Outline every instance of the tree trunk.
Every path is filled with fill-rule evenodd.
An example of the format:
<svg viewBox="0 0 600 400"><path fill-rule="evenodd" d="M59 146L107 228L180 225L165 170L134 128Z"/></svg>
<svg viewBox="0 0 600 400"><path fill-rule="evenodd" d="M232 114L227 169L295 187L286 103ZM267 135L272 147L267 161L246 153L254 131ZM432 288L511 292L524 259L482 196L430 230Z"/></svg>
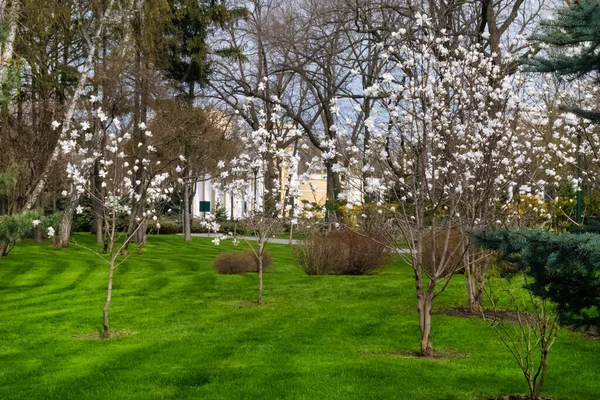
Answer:
<svg viewBox="0 0 600 400"><path fill-rule="evenodd" d="M334 159L326 163L327 179L327 200L330 200L329 204L330 204L328 211L329 217L329 223L338 221L338 212L335 201L339 199L339 196L342 192L341 182L339 173L333 171L333 165L337 163L337 159Z"/></svg>
<svg viewBox="0 0 600 400"><path fill-rule="evenodd" d="M100 338L110 338L109 313L109 309L111 302L114 271L115 267L115 263L114 259L111 259L109 274L108 284L107 291L107 296L104 308L103 309L103 331Z"/></svg>
<svg viewBox="0 0 600 400"><path fill-rule="evenodd" d="M54 245L59 248L65 248L69 247L69 240L71 232L72 223L74 210L76 206L79 197L75 188L72 187L69 201L66 207L63 211L61 222L59 228L58 237Z"/></svg>
<svg viewBox="0 0 600 400"><path fill-rule="evenodd" d="M103 234L104 218L104 206L103 208L104 195L102 185L102 180L99 175L100 167L99 160L95 160L92 181L94 186L93 191L94 195L92 199L92 207L94 214L94 222L93 231L96 235L96 239L99 244L104 242ZM105 139L102 142L102 148L105 148Z"/></svg>
<svg viewBox="0 0 600 400"><path fill-rule="evenodd" d="M101 212L95 215L95 229L96 239L98 244L102 244L104 242L103 235L103 217L101 213Z"/></svg>
<svg viewBox="0 0 600 400"><path fill-rule="evenodd" d="M8 28L8 33L5 40L2 53L0 56L0 87L2 87L6 82L8 78L8 74L13 53L14 44L18 25L19 14L21 5L20 0L13 0L11 4L11 11L8 20L9 27Z"/></svg>
<svg viewBox="0 0 600 400"><path fill-rule="evenodd" d="M0 258L7 255L10 249L10 242L8 241L0 241Z"/></svg>
<svg viewBox="0 0 600 400"><path fill-rule="evenodd" d="M467 251L465 253L465 276L467 292L469 304L469 311L473 314L481 314L483 310L482 306L487 278L487 272L490 262L489 257L484 257L484 253Z"/></svg>
<svg viewBox="0 0 600 400"><path fill-rule="evenodd" d="M43 232L40 226L36 226L34 230L34 235L35 243L41 243L43 238Z"/></svg>
<svg viewBox="0 0 600 400"><path fill-rule="evenodd" d="M431 326L432 295L430 290L425 292L423 285L423 281L422 272L420 268L415 269L415 278L418 308L419 322L421 334L421 354L425 357L433 357L433 351L432 344L430 340Z"/></svg>
<svg viewBox="0 0 600 400"><path fill-rule="evenodd" d="M275 181L279 178L277 173L278 169L277 162L273 160L266 163L263 180L263 211L265 215L272 216L277 214L276 204L280 194L280 188L275 188Z"/></svg>
<svg viewBox="0 0 600 400"><path fill-rule="evenodd" d="M260 242L259 243L259 251L258 255L259 271L259 286L257 304L262 305L263 289L263 250L264 246L261 239L259 238Z"/></svg>
<svg viewBox="0 0 600 400"><path fill-rule="evenodd" d="M191 221L189 208L190 202L190 192L189 187L190 183L186 182L184 184L183 207L183 217L184 241L192 241L191 230Z"/></svg>

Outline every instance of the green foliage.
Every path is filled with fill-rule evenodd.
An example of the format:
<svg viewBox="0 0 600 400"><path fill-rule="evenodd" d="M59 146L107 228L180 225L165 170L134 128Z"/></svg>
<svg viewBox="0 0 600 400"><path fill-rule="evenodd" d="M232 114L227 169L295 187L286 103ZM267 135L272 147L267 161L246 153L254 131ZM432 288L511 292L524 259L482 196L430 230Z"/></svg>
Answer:
<svg viewBox="0 0 600 400"><path fill-rule="evenodd" d="M246 226L241 222L228 221L220 223L220 232L226 234L230 233L228 232L234 233L234 232L238 235L242 235L247 234L249 233Z"/></svg>
<svg viewBox="0 0 600 400"><path fill-rule="evenodd" d="M225 207L219 203L217 203L212 213L215 218L215 222L221 223L227 221L228 219L227 211Z"/></svg>
<svg viewBox="0 0 600 400"><path fill-rule="evenodd" d="M10 196L14 190L18 181L19 173L19 168L15 166L10 166L0 173L0 196Z"/></svg>
<svg viewBox="0 0 600 400"><path fill-rule="evenodd" d="M14 64L8 67L8 72L5 81L0 83L0 110L6 110L14 95L15 91L19 88L20 84L20 72L18 67Z"/></svg>
<svg viewBox="0 0 600 400"><path fill-rule="evenodd" d="M172 219L165 219L161 218L158 222L160 223L160 229L156 228L156 221L149 221L147 228L147 233L154 234L175 234L182 233L182 229L181 225L178 220Z"/></svg>
<svg viewBox="0 0 600 400"><path fill-rule="evenodd" d="M472 234L476 246L500 251L502 259L516 264L518 269L535 280L526 287L533 293L543 299L548 299L555 303L562 323L572 324L598 322L597 317L600 310L600 235L590 233L578 234L555 234L541 230L503 230L491 232L480 232Z"/></svg>
<svg viewBox="0 0 600 400"><path fill-rule="evenodd" d="M541 32L534 36L539 42L551 45L548 58L538 57L522 60L529 65L529 70L540 72L553 72L560 76L580 76L600 71L600 65L600 22L600 5L598 0L583 0L573 2L568 6L558 11L555 19L546 21L541 24ZM600 112L575 108L570 111L584 118L594 121L600 121Z"/></svg>
<svg viewBox="0 0 600 400"><path fill-rule="evenodd" d="M82 206L82 213L76 213L73 215L72 228L72 232L90 232L93 224L94 224L95 216L92 202L89 196L83 196L80 200L79 205Z"/></svg>
<svg viewBox="0 0 600 400"><path fill-rule="evenodd" d="M208 57L211 49L208 43L208 38L216 26L223 28L228 24L232 23L246 16L247 12L245 8L228 8L221 2L213 0L169 0L172 16L172 33L173 40L170 41L166 64L168 76L180 85L180 91L187 94L188 98L193 99L195 85L205 86L211 73L211 67ZM227 55L240 57L239 51L227 48L220 51Z"/></svg>
<svg viewBox="0 0 600 400"><path fill-rule="evenodd" d="M33 231L33 220L40 219L40 215L38 211L29 211L12 215L8 215L0 216L0 242L14 242L19 240Z"/></svg>
<svg viewBox="0 0 600 400"><path fill-rule="evenodd" d="M0 242L14 243L26 237L32 237L34 228L33 221L38 219L40 229L46 230L48 227L52 227L57 230L60 220L61 213L57 213L46 216L41 216L39 210L32 210L10 215L6 215L0 216Z"/></svg>

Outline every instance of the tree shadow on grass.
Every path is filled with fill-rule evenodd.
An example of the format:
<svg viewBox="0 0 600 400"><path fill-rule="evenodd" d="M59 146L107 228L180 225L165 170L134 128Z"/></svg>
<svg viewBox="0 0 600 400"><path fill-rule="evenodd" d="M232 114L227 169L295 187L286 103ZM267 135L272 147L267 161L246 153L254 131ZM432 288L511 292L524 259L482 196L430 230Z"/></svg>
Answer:
<svg viewBox="0 0 600 400"><path fill-rule="evenodd" d="M119 337L128 337L137 334L137 332L127 331L114 331L110 332L108 337L104 337L101 332L96 332L94 333L75 336L76 339L85 340L102 340L114 338Z"/></svg>
<svg viewBox="0 0 600 400"><path fill-rule="evenodd" d="M440 350L442 351L434 351L433 357L424 357L421 352L415 351L383 351L379 352L371 351L363 351L357 353L360 355L368 356L391 357L414 358L426 360L451 359L464 359L470 356L466 353L462 353L457 351Z"/></svg>

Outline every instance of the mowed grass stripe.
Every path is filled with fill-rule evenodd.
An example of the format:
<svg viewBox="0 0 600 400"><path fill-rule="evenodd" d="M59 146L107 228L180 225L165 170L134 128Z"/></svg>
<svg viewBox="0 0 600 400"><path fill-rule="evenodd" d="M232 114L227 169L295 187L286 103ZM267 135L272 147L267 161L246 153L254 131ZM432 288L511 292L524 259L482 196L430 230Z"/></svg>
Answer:
<svg viewBox="0 0 600 400"><path fill-rule="evenodd" d="M56 251L49 243L35 244L26 240L0 261L0 399L439 399L472 399L526 392L520 372L487 322L475 318L467 319L434 314L432 339L435 349L459 356L434 360L398 356L397 353L418 350L418 329L412 270L399 262L371 276L307 276L294 265L290 249L284 245L267 245L274 257L272 268L265 274L265 305L251 305L257 294L257 277L253 274L221 276L211 269L212 259L221 252L246 249L243 244L236 248L226 241L215 247L208 238L196 238L187 244L178 236L150 236L142 255L134 255L117 270L111 316L111 328L133 334L108 340L80 340L76 336L97 332L101 327L101 310L105 298L107 267L92 254L78 247ZM598 379L600 342L563 330L552 351L545 394L555 399L600 399ZM466 305L463 276L457 276L436 304L438 308ZM77 234L76 241L96 249L93 235ZM507 283L495 278L491 283L499 288Z"/></svg>

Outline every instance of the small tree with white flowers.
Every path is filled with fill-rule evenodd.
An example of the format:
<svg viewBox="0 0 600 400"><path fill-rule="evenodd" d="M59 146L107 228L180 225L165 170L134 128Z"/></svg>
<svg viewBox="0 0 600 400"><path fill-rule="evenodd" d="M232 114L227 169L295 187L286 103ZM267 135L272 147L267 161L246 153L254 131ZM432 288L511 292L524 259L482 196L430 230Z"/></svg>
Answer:
<svg viewBox="0 0 600 400"><path fill-rule="evenodd" d="M99 129L95 132L90 131L90 123L83 122L79 136L63 141L62 145L65 153L76 154L72 162L68 164L67 173L76 192L80 195L86 194L94 198L97 192L93 189L90 179L90 172L95 162L99 161L101 169L99 174L106 196L101 200L104 225L105 248L106 254L88 248L108 265L107 295L103 311L103 330L100 336L104 338L110 338L109 312L112 296L114 271L129 258L133 252L122 255L123 250L127 248L137 230L145 228L145 221L150 218L156 220L156 207L168 199L167 184L169 180L169 173L157 171L144 175L149 177L146 182L134 182L135 172L140 169L145 170L158 163L149 159L138 159L130 156L125 152L133 147L131 134L121 129L119 121L114 120L110 128ZM134 231L128 234L120 230L118 222L124 215L131 215L134 206L143 209L138 218ZM95 112L99 125L106 121L106 117L100 108ZM146 196L142 199L134 188L144 184ZM106 142L104 149L99 146L104 138ZM78 207L78 213L82 207ZM144 243L138 243L139 247Z"/></svg>
<svg viewBox="0 0 600 400"><path fill-rule="evenodd" d="M299 186L296 178L298 166L298 154L291 148L280 148L281 134L290 134L287 130L268 130L264 127L268 117L266 113L260 111L261 121L261 127L248 135L240 137L245 151L227 163L221 162L217 165L223 170L219 176L220 180L219 184L224 188L233 193L247 193L249 201L252 205L247 216L242 222L254 235L257 242L256 246L245 240L256 256L259 267L259 279L257 304L263 304L263 258L265 251L265 246L273 235L282 231L285 218L289 218L290 226L297 223L298 208L293 208L291 204L287 204L289 199L297 199L299 195ZM280 115L271 113L269 120L276 126L281 125ZM219 244L221 240L231 237L225 234L214 239L212 243ZM257 186L257 179L262 180L263 193L259 193ZM276 165L280 168L270 168L269 165ZM238 243L238 239L234 237L234 244ZM300 135L296 130L292 135ZM289 203L298 203L293 200ZM277 98L272 100L277 103Z"/></svg>

